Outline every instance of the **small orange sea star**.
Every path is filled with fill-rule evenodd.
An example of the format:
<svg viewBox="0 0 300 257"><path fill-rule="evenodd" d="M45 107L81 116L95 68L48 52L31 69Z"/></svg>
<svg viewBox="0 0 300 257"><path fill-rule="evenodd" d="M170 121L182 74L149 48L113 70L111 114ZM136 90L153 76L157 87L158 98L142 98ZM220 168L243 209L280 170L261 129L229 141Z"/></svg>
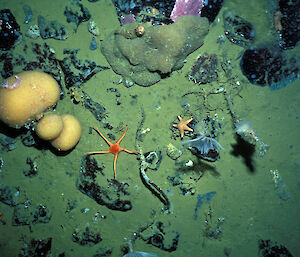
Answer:
<svg viewBox="0 0 300 257"><path fill-rule="evenodd" d="M119 152L124 151L131 154L139 153L139 151L130 151L124 148L120 147L120 143L123 139L124 138L128 128L128 124L125 129L124 133L120 139L115 143L114 144L110 143L98 129L93 128L106 142L110 147L110 149L106 151L99 151L89 152L85 153L88 155L99 154L110 153L114 154L114 179L116 179L116 163Z"/></svg>
<svg viewBox="0 0 300 257"><path fill-rule="evenodd" d="M179 130L181 138L184 136L184 131L191 131L192 133L193 129L189 127L188 128L188 124L194 119L191 118L187 120L184 121L181 117L182 116L177 116L179 121L177 124L173 124L173 127L177 128Z"/></svg>

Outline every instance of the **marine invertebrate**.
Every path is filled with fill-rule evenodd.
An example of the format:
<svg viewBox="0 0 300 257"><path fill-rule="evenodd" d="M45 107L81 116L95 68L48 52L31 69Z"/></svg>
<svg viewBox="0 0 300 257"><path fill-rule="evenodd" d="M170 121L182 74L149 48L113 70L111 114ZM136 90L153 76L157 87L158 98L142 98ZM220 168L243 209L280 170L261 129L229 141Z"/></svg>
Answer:
<svg viewBox="0 0 300 257"><path fill-rule="evenodd" d="M128 14L124 15L121 15L120 18L121 26L122 26L128 23L132 23L136 21L135 15L133 14Z"/></svg>
<svg viewBox="0 0 300 257"><path fill-rule="evenodd" d="M170 17L174 21L180 17L183 16L200 16L201 12L202 7L203 9L204 4L202 0L176 0L175 4Z"/></svg>
<svg viewBox="0 0 300 257"><path fill-rule="evenodd" d="M273 16L273 20L274 26L277 31L281 32L283 28L280 20L282 15L280 11L276 11Z"/></svg>
<svg viewBox="0 0 300 257"><path fill-rule="evenodd" d="M50 141L50 144L59 151L68 151L75 147L79 141L81 137L82 131L81 125L78 119L72 115L68 114L64 114L66 115L62 115L63 128L62 129L58 136L54 139Z"/></svg>
<svg viewBox="0 0 300 257"><path fill-rule="evenodd" d="M116 163L118 155L121 151L122 151L126 152L130 154L135 154L140 152L136 151L130 151L124 148L120 147L120 143L123 139L124 138L128 128L128 124L125 129L124 133L120 139L115 143L114 144L110 143L106 137L97 129L94 128L94 129L106 142L110 147L110 149L106 151L98 151L88 152L85 154L90 155L99 154L110 153L114 154L114 166L113 164L114 172L114 179L116 179Z"/></svg>
<svg viewBox="0 0 300 257"><path fill-rule="evenodd" d="M188 124L194 119L191 118L187 120L184 121L181 117L182 116L177 116L179 120L179 123L175 124L173 124L173 127L178 128L178 129L180 133L181 139L184 135L184 131L191 131L191 132L194 130L189 127L188 128Z"/></svg>
<svg viewBox="0 0 300 257"><path fill-rule="evenodd" d="M200 132L198 132L199 136L193 139L184 141L182 143L183 146L189 147L193 147L197 149L201 155L207 155L211 152L209 151L216 152L220 149L224 149L215 139L210 137L206 136Z"/></svg>
<svg viewBox="0 0 300 257"><path fill-rule="evenodd" d="M259 141L259 138L257 137L255 132L252 126L250 121L247 120L240 122L237 122L235 125L235 132L239 135L246 141L252 144L257 144L255 143Z"/></svg>
<svg viewBox="0 0 300 257"><path fill-rule="evenodd" d="M187 73L186 77L190 80L194 82L196 84L205 84L209 83L218 79L218 74L217 70L218 64L218 60L216 54L211 54L205 53L203 54L198 56L197 59L191 69L190 72Z"/></svg>
<svg viewBox="0 0 300 257"><path fill-rule="evenodd" d="M27 71L19 73L18 75L9 77L0 89L0 120L7 124L9 127L19 128L27 123L40 118L44 111L52 107L59 99L60 93L59 86L56 80L47 73L36 71Z"/></svg>
<svg viewBox="0 0 300 257"><path fill-rule="evenodd" d="M1 83L0 87L9 89L13 89L18 87L21 83L21 78L19 76L15 75L14 77L16 81L11 85L9 85L9 81L7 79L6 82L2 83Z"/></svg>
<svg viewBox="0 0 300 257"><path fill-rule="evenodd" d="M136 35L139 37L141 37L145 32L145 27L142 25L138 25L135 30Z"/></svg>
<svg viewBox="0 0 300 257"><path fill-rule="evenodd" d="M146 22L142 24L147 31L141 36L137 36L136 29L139 24L135 22L126 24L113 31L108 36L101 44L101 51L116 74L122 75L123 82L127 80L142 86L149 86L154 84L163 78L170 75L173 71L181 69L185 62L186 57L197 49L202 46L204 38L208 32L209 26L207 18L192 16L183 16L177 20L173 24L162 26L152 26Z"/></svg>
<svg viewBox="0 0 300 257"><path fill-rule="evenodd" d="M62 130L64 125L63 122L62 117L57 114L53 113L50 113L42 118L38 123L35 128L36 133L38 136L39 137L44 140L52 140L59 136Z"/></svg>

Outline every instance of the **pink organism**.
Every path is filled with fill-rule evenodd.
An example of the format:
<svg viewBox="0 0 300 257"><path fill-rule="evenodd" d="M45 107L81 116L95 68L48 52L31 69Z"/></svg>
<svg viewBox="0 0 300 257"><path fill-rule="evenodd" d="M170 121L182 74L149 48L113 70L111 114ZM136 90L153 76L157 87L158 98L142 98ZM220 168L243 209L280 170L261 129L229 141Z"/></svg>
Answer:
<svg viewBox="0 0 300 257"><path fill-rule="evenodd" d="M21 78L18 76L16 75L14 76L16 81L10 86L7 79L6 82L2 83L1 82L0 88L5 88L10 89L10 90L18 87L21 83Z"/></svg>
<svg viewBox="0 0 300 257"><path fill-rule="evenodd" d="M174 21L180 17L183 16L200 16L201 12L202 7L203 9L204 4L203 0L176 0L175 4L170 17Z"/></svg>
<svg viewBox="0 0 300 257"><path fill-rule="evenodd" d="M126 14L124 17L123 15L120 17L121 25L122 26L128 23L132 23L136 21L135 16L134 14Z"/></svg>

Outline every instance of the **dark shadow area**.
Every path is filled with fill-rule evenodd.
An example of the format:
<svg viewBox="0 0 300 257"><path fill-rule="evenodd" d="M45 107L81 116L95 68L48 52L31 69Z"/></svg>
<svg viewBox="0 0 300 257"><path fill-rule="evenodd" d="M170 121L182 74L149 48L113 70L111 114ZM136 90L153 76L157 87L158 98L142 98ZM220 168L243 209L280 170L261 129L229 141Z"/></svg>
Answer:
<svg viewBox="0 0 300 257"><path fill-rule="evenodd" d="M253 156L255 151L255 147L254 145L249 143L244 140L238 135L236 135L236 139L237 143L234 145L232 145L233 149L230 153L236 157L241 156L243 159L243 161L248 168L251 173L255 173L255 169L253 163Z"/></svg>
<svg viewBox="0 0 300 257"><path fill-rule="evenodd" d="M27 129L23 127L19 129L17 129L10 127L1 121L0 122L0 133L8 137L15 138L21 134L25 134L27 130Z"/></svg>

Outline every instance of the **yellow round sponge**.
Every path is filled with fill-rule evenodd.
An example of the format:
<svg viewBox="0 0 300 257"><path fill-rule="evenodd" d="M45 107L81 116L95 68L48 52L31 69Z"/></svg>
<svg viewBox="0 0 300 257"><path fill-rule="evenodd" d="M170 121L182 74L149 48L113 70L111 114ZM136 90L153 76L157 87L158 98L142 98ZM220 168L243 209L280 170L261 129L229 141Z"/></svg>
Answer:
<svg viewBox="0 0 300 257"><path fill-rule="evenodd" d="M79 141L81 136L82 130L81 126L77 118L72 115L68 114L64 114L66 115L62 115L63 124L63 128L61 132L58 137L50 141L51 145L60 151L66 151L72 149Z"/></svg>
<svg viewBox="0 0 300 257"><path fill-rule="evenodd" d="M59 136L63 128L63 122L62 117L56 114L48 114L39 121L35 129L36 133L41 139L46 140L50 140L54 139Z"/></svg>
<svg viewBox="0 0 300 257"><path fill-rule="evenodd" d="M54 78L44 72L34 71L25 71L9 78L0 85L0 120L1 120L8 125L15 128L20 128L26 123L36 119L48 108L54 105L59 99L60 92L58 84Z"/></svg>

